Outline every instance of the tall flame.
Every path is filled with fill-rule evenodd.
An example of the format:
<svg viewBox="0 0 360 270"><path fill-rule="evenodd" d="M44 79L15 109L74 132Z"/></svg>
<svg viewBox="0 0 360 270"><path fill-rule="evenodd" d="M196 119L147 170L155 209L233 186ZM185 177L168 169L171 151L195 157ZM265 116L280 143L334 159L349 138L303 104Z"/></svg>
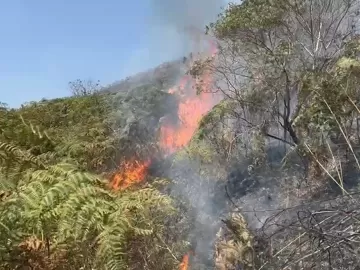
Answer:
<svg viewBox="0 0 360 270"><path fill-rule="evenodd" d="M201 87L203 88L203 92L197 95L195 85L200 84L188 75L184 75L177 86L167 90L171 94L175 94L179 96L180 100L178 107L178 117L179 121L175 124L165 119L160 129L160 146L165 154L170 154L178 150L187 144L191 139L196 130L201 119L216 103L214 96L205 92L211 92L212 88L212 77L210 72L205 72L200 80ZM115 174L111 181L111 187L117 190L122 190L142 181L146 178L147 171L151 161L141 162L133 159L121 164L119 172ZM214 43L210 42L210 56L214 57L217 53L217 49Z"/></svg>
<svg viewBox="0 0 360 270"><path fill-rule="evenodd" d="M217 99L213 96L215 95L208 93L213 91L212 86L213 80L210 72L205 72L197 83L190 75L184 75L181 79L178 86L170 89L167 93L180 95L180 102L178 108L178 114L179 122L176 124L164 121L160 129L160 147L166 154L170 154L185 146L191 139L196 130L201 119L205 114L209 112L216 103ZM214 43L211 43L211 56L213 57L216 55L217 49ZM202 88L202 92L198 95L196 93L196 84Z"/></svg>

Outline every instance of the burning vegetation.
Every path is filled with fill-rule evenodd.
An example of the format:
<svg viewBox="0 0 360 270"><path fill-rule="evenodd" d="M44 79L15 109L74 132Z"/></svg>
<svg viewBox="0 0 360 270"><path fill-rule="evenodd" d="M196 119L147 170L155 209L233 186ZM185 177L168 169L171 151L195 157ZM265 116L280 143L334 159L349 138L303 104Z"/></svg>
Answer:
<svg viewBox="0 0 360 270"><path fill-rule="evenodd" d="M116 190L120 190L125 189L131 186L142 182L146 178L148 169L150 164L150 161L148 161L141 163L140 162L135 160L135 161L128 162L124 162L120 167L122 168L120 172L116 173L113 177L111 184L112 188Z"/></svg>
<svg viewBox="0 0 360 270"><path fill-rule="evenodd" d="M188 144L198 127L199 123L203 116L211 110L214 105L219 101L219 97L213 94L214 90L212 77L210 72L204 73L197 81L192 75L184 75L180 80L179 85L169 89L168 93L179 96L179 102L177 115L178 117L178 121L174 123L168 120L162 124L160 132L160 146L164 153L169 154L173 153ZM216 51L216 47L212 44L210 53L211 57L215 57Z"/></svg>
<svg viewBox="0 0 360 270"><path fill-rule="evenodd" d="M212 77L210 72L205 72L202 76L195 78L189 74L184 74L180 79L178 84L168 90L168 94L176 96L178 103L178 108L175 121L168 116L165 116L160 123L159 146L162 153L166 156L174 153L188 144L196 131L200 121L204 115L208 113L212 108L219 101L219 97L213 94L213 84ZM147 176L152 157L150 155L144 163L139 160L134 158L121 163L117 172L113 177L111 181L111 187L116 190L123 190L135 185L144 182ZM189 270L189 262L190 252L183 256L182 261L179 266L180 270ZM214 58L216 53L216 47L211 42L209 57ZM192 61L189 65L192 65L196 62Z"/></svg>
<svg viewBox="0 0 360 270"><path fill-rule="evenodd" d="M189 254L185 254L183 257L182 261L179 267L179 270L188 270L189 262Z"/></svg>
<svg viewBox="0 0 360 270"><path fill-rule="evenodd" d="M213 83L211 72L206 71L196 79L192 76L188 74L183 75L177 85L169 89L168 93L172 95L176 95L179 101L178 105L177 118L175 121L168 116L163 117L160 126L159 145L163 154L167 155L172 154L188 144L198 127L199 123L203 116L209 112L219 101L219 96L214 94ZM123 189L137 183L141 182L145 179L147 170L151 162L151 158L147 161L142 163L138 160L124 161L119 167L119 171L114 176L112 180L112 185L114 189ZM214 42L210 42L210 52L206 53L208 57L214 58L217 50ZM195 64L192 61L190 65Z"/></svg>
<svg viewBox="0 0 360 270"><path fill-rule="evenodd" d="M173 153L189 143L197 128L200 121L205 114L208 113L215 104L216 100L211 94L202 92L200 95L196 95L195 84L193 80L189 75L185 75L178 87L170 89L169 92L179 96L180 101L178 111L178 122L173 124L170 120L166 122L161 126L160 143L161 148L165 153L169 154ZM203 88L209 89L208 85L204 85Z"/></svg>
<svg viewBox="0 0 360 270"><path fill-rule="evenodd" d="M242 269L359 269L360 247L359 151L360 147L360 41L358 28L360 3L351 0L337 1L277 1L253 0L229 6L208 30L217 38L218 48L209 40L207 53L194 55L179 62L191 70L167 80L168 64L156 70L161 81L151 80L149 84L136 80L126 80L119 93L113 89L99 94L92 91L74 91L74 97L28 104L18 109L0 107L0 269L37 269L41 270L114 269L179 270L202 269L232 270ZM154 174L153 164L159 161L171 172ZM119 167L113 177L102 176L114 170L114 166ZM83 88L82 81L77 81L72 87ZM143 73L140 78L150 77L155 73ZM137 81L137 87L129 89L132 81ZM212 92L220 92L224 98L220 103L220 96Z"/></svg>
<svg viewBox="0 0 360 270"><path fill-rule="evenodd" d="M211 73L207 71L196 78L190 74L184 74L180 79L178 84L168 90L168 94L176 96L178 103L178 109L176 113L177 116L175 121L168 116L163 117L160 123L159 146L162 153L166 156L174 153L188 144L196 131L198 127L199 123L203 116L207 114L219 100L219 96L213 94L213 82ZM148 171L152 159L151 154L145 162L135 158L125 161L121 163L117 172L112 178L111 183L111 187L116 190L123 190L140 183L144 182L147 177ZM189 262L190 252L183 256L182 261L179 266L180 270L189 270ZM209 58L214 58L216 54L216 46L210 41L210 52L207 54ZM193 61L189 64L192 65L197 62Z"/></svg>

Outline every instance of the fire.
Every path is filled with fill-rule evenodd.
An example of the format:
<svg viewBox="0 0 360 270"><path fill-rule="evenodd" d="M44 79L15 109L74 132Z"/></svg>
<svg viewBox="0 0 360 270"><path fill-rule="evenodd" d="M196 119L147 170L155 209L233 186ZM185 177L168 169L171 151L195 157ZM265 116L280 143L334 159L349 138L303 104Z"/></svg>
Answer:
<svg viewBox="0 0 360 270"><path fill-rule="evenodd" d="M183 257L181 264L179 265L179 269L182 270L188 270L189 260L189 254L185 254Z"/></svg>
<svg viewBox="0 0 360 270"><path fill-rule="evenodd" d="M197 83L189 74L182 77L177 87L169 89L168 93L180 95L180 102L178 108L178 116L179 120L176 124L164 121L160 129L160 147L167 155L175 152L187 144L188 144L196 130L201 119L205 114L209 112L216 103L218 99L212 94L208 93L213 91L212 86L213 79L211 73L207 72L200 79ZM217 49L214 43L210 43L210 54L213 58L216 55ZM197 96L195 84L200 84L203 91Z"/></svg>
<svg viewBox="0 0 360 270"><path fill-rule="evenodd" d="M200 80L201 86L204 90L197 96L195 85L200 84L189 75L186 75L181 78L178 85L168 90L168 93L178 95L180 100L178 108L178 123L173 123L165 120L160 129L160 146L166 155L173 153L189 143L198 126L199 122L203 116L211 110L213 106L217 103L217 99L211 94L207 93L212 91L212 77L210 72L204 74ZM123 190L135 184L142 182L146 177L150 161L142 162L132 159L120 165L121 170L112 178L111 187L117 190ZM217 54L216 44L209 41L210 48L209 54L212 58ZM183 258L188 262L188 254ZM187 265L186 267L181 269L187 269Z"/></svg>
<svg viewBox="0 0 360 270"><path fill-rule="evenodd" d="M120 189L121 190L128 188L128 187L141 182L145 179L147 172L147 170L150 164L150 160L143 163L141 163L138 161L131 160L133 161L124 162L121 167L123 167L122 168L121 172L118 172L113 178L111 182L111 186L116 190Z"/></svg>
<svg viewBox="0 0 360 270"><path fill-rule="evenodd" d="M171 123L166 123L160 128L161 136L160 145L164 152L170 154L183 147L190 141L198 126L198 124L201 119L213 106L213 101L211 95L203 93L199 96L183 97L179 105L178 111L179 123L175 125Z"/></svg>

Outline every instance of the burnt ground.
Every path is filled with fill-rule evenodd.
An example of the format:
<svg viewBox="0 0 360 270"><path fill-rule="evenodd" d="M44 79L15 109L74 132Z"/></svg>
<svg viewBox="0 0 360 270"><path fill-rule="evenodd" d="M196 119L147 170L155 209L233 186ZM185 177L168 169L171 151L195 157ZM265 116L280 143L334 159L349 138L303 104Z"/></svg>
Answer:
<svg viewBox="0 0 360 270"><path fill-rule="evenodd" d="M342 211L341 208L346 209L345 201L339 202L341 192L336 184L331 180L327 179L327 187L313 203L308 197L303 197L297 193L307 184L304 175L304 168L299 161L286 166L281 163L283 156L279 150L269 149L268 166L257 168L250 174L245 164L236 164L229 170L225 181L215 181L218 179L202 179L197 164L189 163L178 164L174 167L173 159L174 155L154 161L150 169L152 176L172 178L172 183L167 191L174 197L183 198L190 204L190 211L194 217L192 229L189 233L188 239L191 244L191 250L195 251L191 258L192 264L198 266L193 269L214 269L214 245L219 229L224 225L222 221L232 212L239 212L243 214L247 221L250 229L253 233L261 247L257 249L260 258L264 260L274 260L271 256L267 257L262 254L269 253L269 244L275 236L282 241L276 241L271 244L275 248L281 249L281 245L295 237L300 231L305 232L313 225L305 226L301 223L305 220L311 224L313 213L319 212L319 217L326 218L326 213L320 213L325 210ZM359 174L353 169L343 167L348 170L344 173L344 186L354 193L358 184ZM357 262L355 258L348 254L346 254L348 269L352 269ZM314 246L307 237L303 249L316 250ZM271 261L272 267L262 269L279 269L281 263ZM338 265L341 256L335 252L331 254ZM327 258L322 251L315 257L322 261ZM318 269L327 269L329 262L320 264ZM338 214L336 218L340 220L345 217ZM283 258L284 262L290 254L286 253ZM296 248L290 245L294 254ZM318 233L314 240L322 236ZM293 255L299 259L299 254Z"/></svg>

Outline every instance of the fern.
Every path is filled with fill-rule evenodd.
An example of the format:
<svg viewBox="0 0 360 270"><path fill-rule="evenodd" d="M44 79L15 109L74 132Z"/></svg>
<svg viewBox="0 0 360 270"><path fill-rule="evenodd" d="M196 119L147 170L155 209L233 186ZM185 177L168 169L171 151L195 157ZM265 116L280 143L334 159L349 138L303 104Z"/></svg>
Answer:
<svg viewBox="0 0 360 270"><path fill-rule="evenodd" d="M119 192L110 189L108 181L88 171L107 172L109 160L115 163L124 158L135 144L137 150L143 147L137 142L129 146L120 145L123 140L110 136L104 125L99 125L99 118L83 120L92 127L86 128L80 125L72 125L84 108L75 113L68 110L67 119L53 115L45 120L39 117L27 123L23 120L32 117L32 112L42 116L46 104L42 103L38 107L30 105L21 109L21 114L12 115L13 111L7 112L11 118L10 128L1 130L0 137L0 269L16 269L21 266L37 269L139 269L171 269L179 263L177 259L183 255L185 244L176 237L169 236L170 225L174 224L172 217L178 218L180 214L175 210L172 200L157 189L164 189L165 181L155 181L139 190L131 189ZM60 126L68 126L67 138L60 140L58 134ZM42 124L51 125L49 132L42 131ZM124 155L115 154L120 149L126 150ZM145 132L140 137L147 139ZM158 258L162 258L162 262L158 263ZM138 128L134 122L134 129Z"/></svg>
<svg viewBox="0 0 360 270"><path fill-rule="evenodd" d="M118 193L108 189L107 182L94 175L80 171L72 164L58 164L45 169L37 170L28 175L21 183L18 193L14 194L5 204L14 205L8 210L3 209L0 221L5 232L13 220L14 212L21 218L19 231L23 231L22 237L12 237L17 245L26 236L34 235L51 241L52 245L76 245L80 246L84 243L93 243L96 255L93 259L97 265L105 265L107 269L127 269L127 256L126 252L129 247L131 239L154 236L155 232L161 234L163 227L159 221L166 216L175 213L169 198L158 191L150 187L139 190L131 190Z"/></svg>

